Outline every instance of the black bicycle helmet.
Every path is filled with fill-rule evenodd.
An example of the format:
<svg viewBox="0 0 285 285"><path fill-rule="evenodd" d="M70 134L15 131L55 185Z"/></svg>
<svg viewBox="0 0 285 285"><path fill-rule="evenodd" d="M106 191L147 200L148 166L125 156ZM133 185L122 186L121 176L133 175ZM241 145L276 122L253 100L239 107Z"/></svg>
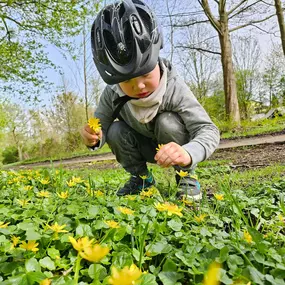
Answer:
<svg viewBox="0 0 285 285"><path fill-rule="evenodd" d="M159 51L163 45L161 32L156 19L150 8L140 0L124 0L107 6L100 11L95 20L92 26L91 35L91 41L93 58L97 68L103 80L108 84L116 84L147 73L153 70L158 61Z"/></svg>

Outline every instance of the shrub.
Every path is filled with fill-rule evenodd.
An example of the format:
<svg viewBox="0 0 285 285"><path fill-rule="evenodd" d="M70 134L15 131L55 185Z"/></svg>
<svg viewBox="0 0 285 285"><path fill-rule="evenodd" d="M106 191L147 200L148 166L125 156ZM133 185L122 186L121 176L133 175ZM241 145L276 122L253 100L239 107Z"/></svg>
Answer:
<svg viewBox="0 0 285 285"><path fill-rule="evenodd" d="M13 163L19 161L18 153L18 149L14 146L8 146L10 147L6 147L2 153L2 157L3 157L2 163L5 164Z"/></svg>

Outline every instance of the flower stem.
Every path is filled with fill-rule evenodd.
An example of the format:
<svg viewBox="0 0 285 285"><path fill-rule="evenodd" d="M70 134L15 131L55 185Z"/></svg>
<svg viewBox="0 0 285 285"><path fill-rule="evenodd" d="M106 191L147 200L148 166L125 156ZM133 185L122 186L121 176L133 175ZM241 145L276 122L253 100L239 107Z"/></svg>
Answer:
<svg viewBox="0 0 285 285"><path fill-rule="evenodd" d="M82 258L81 257L79 254L79 252L77 256L75 271L74 280L74 285L77 285L78 283L79 276L80 264Z"/></svg>

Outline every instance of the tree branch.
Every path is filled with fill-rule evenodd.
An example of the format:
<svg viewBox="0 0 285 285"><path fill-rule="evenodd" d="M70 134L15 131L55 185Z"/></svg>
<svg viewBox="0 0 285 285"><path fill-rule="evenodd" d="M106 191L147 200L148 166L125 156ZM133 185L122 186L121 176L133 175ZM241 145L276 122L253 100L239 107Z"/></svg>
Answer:
<svg viewBox="0 0 285 285"><path fill-rule="evenodd" d="M187 49L196 50L200 52L205 52L217 55L221 55L221 53L219 52L209 50L201 48L195 47L185 46L181 45L180 47L179 45L175 47L180 48Z"/></svg>
<svg viewBox="0 0 285 285"><path fill-rule="evenodd" d="M265 18L260 20L252 21L243 25L241 25L229 30L229 32L232 32L245 27L259 23L266 21L271 18L275 16L275 14L273 14Z"/></svg>
<svg viewBox="0 0 285 285"><path fill-rule="evenodd" d="M204 20L200 21L194 21L189 23L181 24L173 24L173 27L185 27L192 26L196 24L207 23L210 21L208 20Z"/></svg>
<svg viewBox="0 0 285 285"><path fill-rule="evenodd" d="M220 25L220 24L216 18L215 18L210 9L209 5L208 0L198 0L199 3L205 12L206 15L210 21L213 26L219 34L221 34Z"/></svg>
<svg viewBox="0 0 285 285"><path fill-rule="evenodd" d="M247 0L243 0L235 6L230 10L228 11L228 15L229 15L239 8L243 3L247 2Z"/></svg>
<svg viewBox="0 0 285 285"><path fill-rule="evenodd" d="M233 15L228 18L230 19L243 12L255 5L257 5L255 4L261 1L259 0L257 0L257 1L253 3L248 6L245 7L238 11Z"/></svg>
<svg viewBox="0 0 285 285"><path fill-rule="evenodd" d="M11 33L4 18L1 18L4 24L6 30L6 34L1 40L1 41L5 39L3 38L7 38L5 37L8 36L8 40L10 43L11 39Z"/></svg>

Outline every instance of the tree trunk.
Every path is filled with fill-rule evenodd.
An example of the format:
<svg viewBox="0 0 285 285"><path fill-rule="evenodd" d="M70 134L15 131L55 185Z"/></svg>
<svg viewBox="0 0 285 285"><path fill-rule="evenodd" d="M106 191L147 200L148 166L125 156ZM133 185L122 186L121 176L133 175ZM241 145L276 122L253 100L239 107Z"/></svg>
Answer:
<svg viewBox="0 0 285 285"><path fill-rule="evenodd" d="M285 25L283 11L282 7L281 0L275 0L276 15L277 15L279 26L281 38L282 45L284 57L285 55Z"/></svg>
<svg viewBox="0 0 285 285"><path fill-rule="evenodd" d="M84 22L83 35L83 55L84 67L83 65L84 73L84 91L85 107L85 111L86 121L88 121L88 90L87 83L88 85L87 78L87 62L86 43L86 37L85 24Z"/></svg>
<svg viewBox="0 0 285 285"><path fill-rule="evenodd" d="M223 22L221 22L221 33L219 33L219 38L221 49L221 59L223 71L223 75L226 109L226 113L227 117L231 122L236 123L239 127L240 123L240 116L238 100L237 95L236 82L233 65L232 54L232 48L230 38L227 21L226 20Z"/></svg>

